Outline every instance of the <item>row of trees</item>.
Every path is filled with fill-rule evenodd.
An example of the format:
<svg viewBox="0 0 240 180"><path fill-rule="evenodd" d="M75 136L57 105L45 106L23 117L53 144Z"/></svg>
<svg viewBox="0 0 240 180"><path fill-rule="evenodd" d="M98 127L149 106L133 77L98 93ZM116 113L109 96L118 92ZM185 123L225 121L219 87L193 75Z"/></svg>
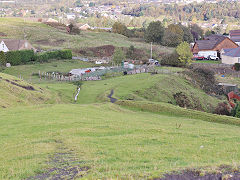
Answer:
<svg viewBox="0 0 240 180"><path fill-rule="evenodd" d="M194 42L192 41L197 40L203 38L203 31L199 26L195 24L190 27L187 27L180 24L171 24L166 28L164 28L163 23L159 21L154 21L156 22L151 22L147 28L132 29L132 30L128 29L125 25L119 22L115 23L112 28L112 32L115 33L121 34L125 36L130 37L145 38L146 43L147 42L152 42L166 46L175 47L179 45L180 43L185 41L189 43Z"/></svg>
<svg viewBox="0 0 240 180"><path fill-rule="evenodd" d="M164 28L163 24L159 21L155 21L157 22L151 22L146 30L145 34L145 38L146 42L153 42L167 46L174 47L178 46L181 42L185 41L189 43L194 42L192 41L197 40L203 38L203 31L198 25L194 24L193 26L189 27L184 26L180 24L171 24L166 28Z"/></svg>

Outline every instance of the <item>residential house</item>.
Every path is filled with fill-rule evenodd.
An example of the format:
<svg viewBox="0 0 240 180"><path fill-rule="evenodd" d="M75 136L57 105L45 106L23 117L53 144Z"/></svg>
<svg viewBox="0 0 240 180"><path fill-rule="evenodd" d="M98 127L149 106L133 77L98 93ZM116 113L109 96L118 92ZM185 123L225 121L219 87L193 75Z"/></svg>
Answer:
<svg viewBox="0 0 240 180"><path fill-rule="evenodd" d="M240 63L240 47L236 48L230 49L224 49L222 55L222 63L225 64L231 64Z"/></svg>
<svg viewBox="0 0 240 180"><path fill-rule="evenodd" d="M92 28L91 27L91 26L87 24L77 24L77 27L81 30L85 31Z"/></svg>
<svg viewBox="0 0 240 180"><path fill-rule="evenodd" d="M240 45L240 30L231 30L229 33L230 39L232 40L239 45Z"/></svg>
<svg viewBox="0 0 240 180"><path fill-rule="evenodd" d="M227 37L220 35L212 35L207 37L203 40L200 40L196 41L192 49L192 51L194 55L203 56L206 58L210 56L216 56L220 58L221 58L221 50L224 49L237 48L238 46L236 43Z"/></svg>
<svg viewBox="0 0 240 180"><path fill-rule="evenodd" d="M70 20L74 20L76 17L77 16L73 13L68 13L67 15L67 19Z"/></svg>
<svg viewBox="0 0 240 180"><path fill-rule="evenodd" d="M27 40L23 40L7 39L0 39L0 51L6 52L10 51L21 50L35 50L35 49Z"/></svg>

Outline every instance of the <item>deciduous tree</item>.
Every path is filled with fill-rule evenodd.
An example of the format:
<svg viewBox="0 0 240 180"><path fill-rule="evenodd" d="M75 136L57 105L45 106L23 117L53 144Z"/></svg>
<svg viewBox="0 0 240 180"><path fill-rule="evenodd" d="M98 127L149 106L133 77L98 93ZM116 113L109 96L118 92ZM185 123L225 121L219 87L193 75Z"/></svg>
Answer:
<svg viewBox="0 0 240 180"><path fill-rule="evenodd" d="M176 50L179 56L179 60L185 65L189 65L192 61L192 59L190 59L194 56L193 55L191 51L190 46L187 42L183 42L177 46Z"/></svg>
<svg viewBox="0 0 240 180"><path fill-rule="evenodd" d="M124 62L125 57L124 53L121 48L116 48L113 55L113 62L117 65L119 65L123 60Z"/></svg>
<svg viewBox="0 0 240 180"><path fill-rule="evenodd" d="M155 42L160 44L162 43L162 39L164 34L164 28L161 22L159 21L155 21L157 22L151 22L146 30L145 34L145 38L146 42Z"/></svg>

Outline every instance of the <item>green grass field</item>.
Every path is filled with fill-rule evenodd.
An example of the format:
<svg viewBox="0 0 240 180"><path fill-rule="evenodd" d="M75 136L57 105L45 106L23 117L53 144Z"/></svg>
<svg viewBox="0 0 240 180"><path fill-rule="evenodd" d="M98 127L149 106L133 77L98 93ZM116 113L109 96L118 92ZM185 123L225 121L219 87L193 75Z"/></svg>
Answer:
<svg viewBox="0 0 240 180"><path fill-rule="evenodd" d="M86 179L119 178L127 179L132 178L136 179L150 177L158 177L162 174L174 170L179 170L184 168L205 167L212 169L222 164L238 165L240 157L239 153L239 127L206 122L185 117L179 117L172 115L155 114L147 112L133 111L121 108L119 106L110 104L93 104L89 105L52 105L18 108L2 110L0 114L6 121L0 121L0 131L1 141L0 158L1 162L0 169L0 179L23 179L33 175L47 171L48 167L47 162L51 161L50 155L60 150L66 152L71 152L76 159L74 163L80 162L81 167L88 166L90 168L84 176ZM181 124L181 128L177 128L177 124Z"/></svg>
<svg viewBox="0 0 240 180"><path fill-rule="evenodd" d="M0 76L0 179L8 180L33 179L148 179L161 176L166 173L190 168L202 169L201 174L208 172L218 172L218 167L222 165L229 165L238 170L240 159L240 140L239 136L240 128L240 119L206 113L213 110L217 103L223 101L207 94L200 89L195 87L179 73L185 69L181 68L157 67L158 71L166 70L172 73L164 74L141 74L115 77L99 81L89 81L83 83L77 102L72 101L76 90L74 83L43 80L31 75L39 72L59 72L68 73L71 69L95 66L93 64L75 60L54 60L47 63L22 65L4 69ZM39 23L30 22L14 18L0 18L1 32L6 32L9 38L17 38L22 39L25 31L28 40L36 46L49 49L54 48L77 48L105 45L112 45L126 47L133 45L139 48L148 48L149 44L139 42L137 43L121 35L105 33L85 32L78 36L73 36ZM176 101L173 96L181 92L186 95L194 108L203 110L197 111L176 106ZM119 100L114 104L110 103L108 96L113 89L114 91L113 97ZM240 84L237 78L226 77L226 79ZM160 46L155 46L161 51L172 51ZM24 81L18 78L19 76L23 77Z"/></svg>

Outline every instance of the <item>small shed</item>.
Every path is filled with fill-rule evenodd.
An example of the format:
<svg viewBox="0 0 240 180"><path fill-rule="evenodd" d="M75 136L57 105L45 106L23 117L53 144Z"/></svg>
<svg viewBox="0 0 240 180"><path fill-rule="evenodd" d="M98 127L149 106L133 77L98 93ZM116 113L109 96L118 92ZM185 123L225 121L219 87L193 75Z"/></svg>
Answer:
<svg viewBox="0 0 240 180"><path fill-rule="evenodd" d="M238 93L239 91L238 86L235 84L223 83L219 83L218 86L223 90L225 94L229 94L227 93L234 91L232 92Z"/></svg>

